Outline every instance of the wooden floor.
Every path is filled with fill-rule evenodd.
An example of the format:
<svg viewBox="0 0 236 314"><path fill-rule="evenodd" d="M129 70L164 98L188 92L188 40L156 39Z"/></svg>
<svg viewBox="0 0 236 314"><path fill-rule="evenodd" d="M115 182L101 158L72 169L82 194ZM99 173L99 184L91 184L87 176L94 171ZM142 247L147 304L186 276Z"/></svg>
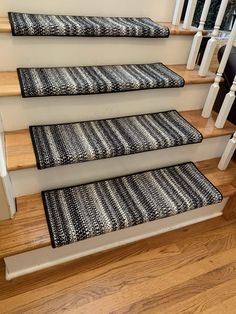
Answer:
<svg viewBox="0 0 236 314"><path fill-rule="evenodd" d="M77 261L59 266L8 282L4 281L4 270L3 263L0 264L0 313L38 314L57 313L99 314L114 313L125 313L129 314L144 313L156 314L165 313L171 314L186 313L208 313L216 314L227 313L231 314L236 313L236 221L226 222L222 217L148 239L111 251L93 256L87 257Z"/></svg>

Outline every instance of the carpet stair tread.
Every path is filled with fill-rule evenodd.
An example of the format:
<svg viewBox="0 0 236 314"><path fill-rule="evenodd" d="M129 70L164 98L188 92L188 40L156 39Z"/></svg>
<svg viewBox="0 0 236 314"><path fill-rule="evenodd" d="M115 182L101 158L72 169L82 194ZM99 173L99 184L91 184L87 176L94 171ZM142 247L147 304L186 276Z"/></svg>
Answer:
<svg viewBox="0 0 236 314"><path fill-rule="evenodd" d="M7 167L9 171L13 171L18 170L36 167L36 160L34 151L29 130L18 130L20 131L5 132L6 153ZM181 112L181 116L189 122L195 128L202 134L204 139L221 136L233 134L235 130L235 126L227 121L225 127L222 129L218 129L214 127L215 121L217 116L214 112L209 119L205 119L201 117L201 110L195 110L193 111L189 111Z"/></svg>
<svg viewBox="0 0 236 314"><path fill-rule="evenodd" d="M18 211L14 219L6 221L0 222L0 237L1 257L14 255L35 249L51 245L42 199L41 194L36 194L32 195L29 195L16 198ZM231 162L228 169L224 171L220 171L217 167L219 159L213 159L194 163L198 168L216 187L222 193L225 198L236 194L236 187L233 183L236 176L236 163Z"/></svg>
<svg viewBox="0 0 236 314"><path fill-rule="evenodd" d="M80 122L74 123L30 126L31 137L37 162L38 169L43 169L89 161L133 154L149 151L162 149L190 144L200 143L203 139L201 133L191 125L175 110L150 114L117 118L103 120Z"/></svg>
<svg viewBox="0 0 236 314"><path fill-rule="evenodd" d="M170 88L179 88L185 85L184 79L179 75L161 63L152 63L148 64L135 64L88 66L62 67L32 68L18 68L17 71L21 88L21 93L23 98L53 96L61 96L84 95L123 92L143 90L149 89Z"/></svg>
<svg viewBox="0 0 236 314"><path fill-rule="evenodd" d="M170 35L183 35L192 36L196 34L197 33L197 29L196 27L192 27L189 29L184 29L181 24L179 27L172 24L169 22L161 22L157 24L159 24L163 26L168 27L170 31ZM0 33L11 33L11 27L10 22L8 17L0 17ZM204 35L208 34L207 33L205 30Z"/></svg>
<svg viewBox="0 0 236 314"><path fill-rule="evenodd" d="M68 36L91 37L135 37L164 38L169 37L169 29L166 27L158 24L146 17L109 17L87 16L57 15L37 14L10 12L8 14L13 36Z"/></svg>
<svg viewBox="0 0 236 314"><path fill-rule="evenodd" d="M19 79L16 71L0 71L0 97L17 96L21 96L21 89ZM185 85L194 84L206 84L213 83L215 78L215 74L211 72L208 73L206 77L200 77L198 74L198 68L192 71L190 71L186 69L186 65L168 65L168 68L175 72L176 73L184 79L185 83Z"/></svg>

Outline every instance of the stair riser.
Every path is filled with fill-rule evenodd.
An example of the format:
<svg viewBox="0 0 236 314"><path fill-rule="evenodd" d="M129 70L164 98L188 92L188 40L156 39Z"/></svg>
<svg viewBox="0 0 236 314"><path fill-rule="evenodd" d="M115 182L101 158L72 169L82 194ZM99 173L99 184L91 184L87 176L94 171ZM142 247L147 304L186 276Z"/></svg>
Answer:
<svg viewBox="0 0 236 314"><path fill-rule="evenodd" d="M160 61L166 64L186 64L192 41L192 36L171 36L167 39L151 39L119 38L79 38L57 37L13 37L9 34L0 34L1 57L0 70L5 71L14 70L18 67L39 67L83 65L92 65L121 64L150 63Z"/></svg>
<svg viewBox="0 0 236 314"><path fill-rule="evenodd" d="M36 193L46 189L51 189L56 187L71 186L100 180L113 177L126 175L132 173L148 170L180 163L190 161L201 161L221 156L228 141L230 136L205 139L201 144L195 144L148 152L125 156L88 162L72 165L57 167L39 171L35 168L15 171L10 172L10 176L12 181L15 196L19 196Z"/></svg>
<svg viewBox="0 0 236 314"><path fill-rule="evenodd" d="M35 124L66 123L65 122L85 121L146 113L150 113L163 111L173 109L180 111L193 110L201 109L207 96L209 90L210 84L196 84L192 85L187 85L183 88L173 89L163 89L109 94L62 97L48 97L23 99L20 97L4 97L0 98L0 111L2 116L5 131L17 130L26 128L30 125Z"/></svg>
<svg viewBox="0 0 236 314"><path fill-rule="evenodd" d="M171 21L175 4L175 0L148 0L144 1L140 0L121 0L117 1L111 0L86 0L88 1L80 0L70 0L68 6L68 2L64 0L50 1L46 0L36 1L20 0L22 1L8 0L1 0L0 5L0 16L6 16L6 12L10 11L34 13L63 14L79 15L116 16L148 16L158 21Z"/></svg>
<svg viewBox="0 0 236 314"><path fill-rule="evenodd" d="M55 249L48 247L20 254L15 256L11 256L4 259L6 266L6 279L9 280L37 271L50 267L61 264L86 256L140 240L176 229L216 217L221 216L225 205L229 199L225 198L222 203L201 208L181 214L156 221L150 222L133 227L111 233L96 237L59 248Z"/></svg>

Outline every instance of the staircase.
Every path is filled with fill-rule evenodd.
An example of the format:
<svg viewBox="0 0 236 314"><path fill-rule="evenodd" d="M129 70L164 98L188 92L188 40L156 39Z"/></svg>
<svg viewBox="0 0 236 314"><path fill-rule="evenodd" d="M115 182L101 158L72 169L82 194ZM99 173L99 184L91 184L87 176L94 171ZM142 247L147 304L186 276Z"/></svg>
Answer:
<svg viewBox="0 0 236 314"><path fill-rule="evenodd" d="M236 166L232 161L226 171L218 170L218 164L227 144L235 130L235 126L227 121L222 129L214 127L218 115L213 112L209 118L202 118L202 109L211 85L215 80L215 73L208 72L205 77L199 76L197 67L187 71L186 66L193 39L198 30L192 27L185 29L180 25L172 26L172 17L175 6L175 0L161 1L147 0L145 4L134 1L120 1L118 6L114 1L100 0L96 3L71 0L69 5L61 0L49 5L45 0L29 5L26 0L19 3L4 0L0 5L0 35L1 49L0 72L0 112L2 120L0 124L2 153L2 188L0 185L0 198L4 212L0 217L6 218L7 212L10 219L0 221L0 258L4 258L6 266L6 279L12 279L45 268L178 228L221 215L228 201L236 195ZM186 163L193 162L199 170L222 194L224 200L194 208L190 206L171 215L161 215L163 219L147 219L145 223L135 223L128 228L122 228L110 233L98 231L97 236L88 236L86 240L80 241L54 249L50 237L50 223L41 192L89 184L119 177L124 178L129 175ZM8 11L33 13L99 16L147 16L161 25L169 28L170 37L166 38L40 36L12 36L10 22L7 16ZM40 79L32 75L33 79L28 79L27 90L31 93L26 95L23 91L24 83L19 78L19 68L27 71L25 76L29 77L28 69L66 67L84 67L90 72L95 67L104 70L108 64L111 74L121 75L119 81L119 90L114 90L114 77L108 93L106 83L96 85L98 77L92 84L92 93L75 91L69 98L68 86L58 84L57 93L52 91L59 78L51 86L49 80L40 91L33 92L33 84ZM155 83L157 75L145 86L146 79L140 83L143 74L139 72L134 88L132 74L124 81L125 75L116 72L116 65L147 65L161 62L185 83L177 88L164 88ZM54 157L48 159L45 167L39 165L39 151L56 140L52 134L49 141L48 127L54 125L58 128L60 124L75 124L87 131L87 136L80 136L74 146L72 141L77 137L63 133L59 145L68 145L71 139L71 155L65 150L57 154L50 148ZM200 136L197 141L181 139L182 127L159 121L163 127L152 133L156 126L151 117L174 110L183 118L188 136L190 129ZM40 140L36 152L35 138L32 142L32 127L42 127L46 135L44 141ZM75 154L74 150L79 141L85 142L83 156ZM77 85L82 91L91 88L81 80ZM100 199L95 192L91 197L99 203ZM109 137L109 148L102 146ZM203 177L200 187L206 184ZM146 136L141 137L140 128ZM93 128L102 128L96 133ZM115 137L116 133L116 143L111 144ZM136 197L133 193L132 205ZM118 138L123 144L117 144ZM164 84L168 83L165 77Z"/></svg>

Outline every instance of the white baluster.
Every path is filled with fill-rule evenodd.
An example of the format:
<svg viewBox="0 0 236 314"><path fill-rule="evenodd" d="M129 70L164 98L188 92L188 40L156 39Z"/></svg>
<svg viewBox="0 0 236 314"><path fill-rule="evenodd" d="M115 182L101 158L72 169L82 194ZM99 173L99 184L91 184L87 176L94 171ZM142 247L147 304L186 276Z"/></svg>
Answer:
<svg viewBox="0 0 236 314"><path fill-rule="evenodd" d="M236 131L233 136L229 141L224 152L220 161L218 165L218 167L220 170L224 170L228 167L229 163L231 160L236 148Z"/></svg>
<svg viewBox="0 0 236 314"><path fill-rule="evenodd" d="M176 0L176 4L174 13L173 17L172 24L178 26L180 23L182 13L184 4L184 0Z"/></svg>
<svg viewBox="0 0 236 314"><path fill-rule="evenodd" d="M223 103L217 118L215 125L218 128L223 128L228 117L229 113L231 109L235 99L236 85L236 77L235 75L234 80L229 93L226 95Z"/></svg>
<svg viewBox="0 0 236 314"><path fill-rule="evenodd" d="M196 62L197 56L199 51L203 36L203 33L204 27L209 10L211 2L211 0L206 0L204 5L197 34L194 37L188 60L187 65L187 69L192 70L194 69Z"/></svg>
<svg viewBox="0 0 236 314"><path fill-rule="evenodd" d="M220 27L222 23L223 19L227 6L229 0L222 0L215 24L214 29L212 33L211 39L208 41L207 45L201 64L199 71L199 75L202 76L206 76L209 69L212 58L217 45L217 35L218 37Z"/></svg>
<svg viewBox="0 0 236 314"><path fill-rule="evenodd" d="M189 0L186 12L184 21L183 26L184 29L189 29L191 27L192 23L195 10L197 4L197 0Z"/></svg>
<svg viewBox="0 0 236 314"><path fill-rule="evenodd" d="M209 118L219 90L219 84L221 80L222 75L224 71L230 54L236 35L236 20L234 23L233 29L230 34L230 36L225 49L218 71L216 76L215 81L212 85L209 92L203 109L202 116L205 118Z"/></svg>

